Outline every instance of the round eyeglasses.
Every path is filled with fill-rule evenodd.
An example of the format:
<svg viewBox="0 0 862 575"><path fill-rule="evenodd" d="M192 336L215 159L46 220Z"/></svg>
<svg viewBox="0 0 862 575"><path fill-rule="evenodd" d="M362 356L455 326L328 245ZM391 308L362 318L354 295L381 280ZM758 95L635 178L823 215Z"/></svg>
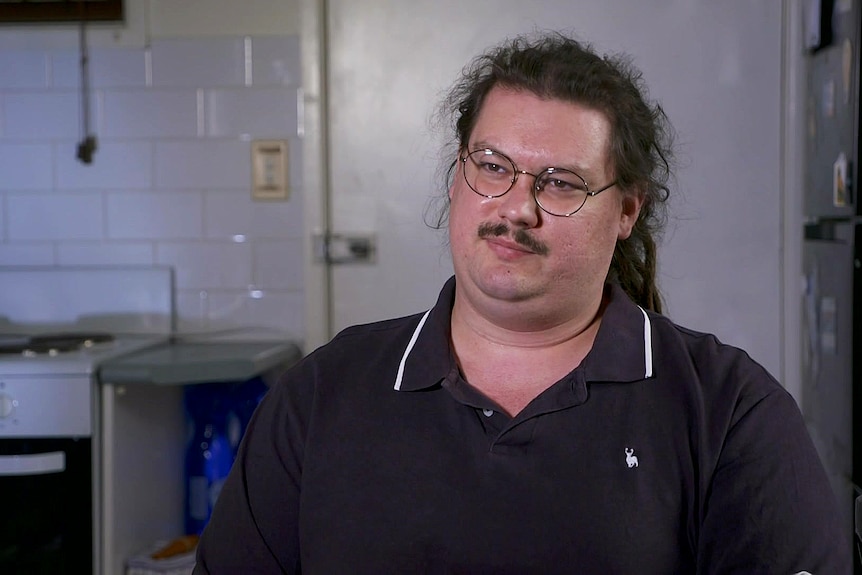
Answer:
<svg viewBox="0 0 862 575"><path fill-rule="evenodd" d="M543 211L553 216L568 217L578 212L586 202L587 198L598 194L615 185L616 181L596 190L591 190L585 180L576 173L566 169L549 167L536 174L518 169L512 160L500 152L486 148L475 150L460 158L463 164L463 173L468 186L477 194L487 198L496 198L504 195L513 188L519 176L523 174L536 178L531 192L537 204Z"/></svg>

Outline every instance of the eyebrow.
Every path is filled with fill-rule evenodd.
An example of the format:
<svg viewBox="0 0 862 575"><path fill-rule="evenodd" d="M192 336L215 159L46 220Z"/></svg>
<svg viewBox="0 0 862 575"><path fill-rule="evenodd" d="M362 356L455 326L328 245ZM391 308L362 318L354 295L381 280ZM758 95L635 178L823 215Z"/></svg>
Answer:
<svg viewBox="0 0 862 575"><path fill-rule="evenodd" d="M581 166L577 166L569 164L549 164L540 168L544 170L551 167L561 169L565 169L574 173L583 178L591 185L602 185L595 183L598 181L597 176L593 171L588 168ZM480 149L488 149L501 154L513 161L518 169L522 169L511 157L511 155L501 150L497 147L485 141L477 141L467 148L470 153Z"/></svg>

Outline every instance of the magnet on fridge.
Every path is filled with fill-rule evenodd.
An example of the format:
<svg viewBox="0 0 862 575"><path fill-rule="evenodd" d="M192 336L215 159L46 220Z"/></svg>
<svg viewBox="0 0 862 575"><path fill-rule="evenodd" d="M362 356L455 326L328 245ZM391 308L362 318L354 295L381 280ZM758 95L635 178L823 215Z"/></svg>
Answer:
<svg viewBox="0 0 862 575"><path fill-rule="evenodd" d="M836 355L837 351L837 302L835 297L831 296L823 296L820 301L820 309L819 326L820 344L822 353L830 355Z"/></svg>
<svg viewBox="0 0 862 575"><path fill-rule="evenodd" d="M843 91L843 103L846 107L850 102L853 56L853 47L850 39L845 39L843 43L842 56L842 69Z"/></svg>
<svg viewBox="0 0 862 575"><path fill-rule="evenodd" d="M846 156L842 151L833 165L833 205L836 207L846 207L848 201L847 178L848 165Z"/></svg>
<svg viewBox="0 0 862 575"><path fill-rule="evenodd" d="M817 124L816 103L815 98L811 95L809 95L806 108L807 116L807 124L808 136L811 141L815 140L817 135Z"/></svg>
<svg viewBox="0 0 862 575"><path fill-rule="evenodd" d="M803 16L804 20L803 23L804 29L803 34L805 47L811 51L815 52L831 44L832 40L832 16L834 5L834 0L805 0Z"/></svg>
<svg viewBox="0 0 862 575"><path fill-rule="evenodd" d="M833 118L835 111L835 82L831 78L824 82L822 87L821 102L821 113L824 118Z"/></svg>

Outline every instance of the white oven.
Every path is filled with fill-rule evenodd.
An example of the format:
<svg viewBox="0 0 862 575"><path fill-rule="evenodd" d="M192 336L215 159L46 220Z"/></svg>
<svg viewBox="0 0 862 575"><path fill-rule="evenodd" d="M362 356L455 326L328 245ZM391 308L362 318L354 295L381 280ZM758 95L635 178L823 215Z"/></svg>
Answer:
<svg viewBox="0 0 862 575"><path fill-rule="evenodd" d="M87 376L62 377L0 374L0 493L4 493L3 520L0 524L0 573L14 574L93 572L93 543L95 539L93 445L91 418L92 384Z"/></svg>
<svg viewBox="0 0 862 575"><path fill-rule="evenodd" d="M30 268L0 268L0 461L0 491L3 495L3 520L0 524L0 574L9 575L102 573L100 545L103 537L100 521L102 505L99 390L95 375L101 362L166 342L174 325L173 278L171 268L86 268L38 267Z"/></svg>

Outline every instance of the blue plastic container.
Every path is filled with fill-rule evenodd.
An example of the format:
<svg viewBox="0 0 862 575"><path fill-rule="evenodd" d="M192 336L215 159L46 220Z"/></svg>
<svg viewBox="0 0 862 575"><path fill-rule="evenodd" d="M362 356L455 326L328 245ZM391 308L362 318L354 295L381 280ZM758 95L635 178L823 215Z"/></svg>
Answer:
<svg viewBox="0 0 862 575"><path fill-rule="evenodd" d="M185 517L186 534L200 534L210 518L211 513L234 459L234 451L228 438L226 427L229 405L226 385L220 384L204 384L187 387L185 394L186 406L192 427L192 431L186 452L185 469L186 494Z"/></svg>

